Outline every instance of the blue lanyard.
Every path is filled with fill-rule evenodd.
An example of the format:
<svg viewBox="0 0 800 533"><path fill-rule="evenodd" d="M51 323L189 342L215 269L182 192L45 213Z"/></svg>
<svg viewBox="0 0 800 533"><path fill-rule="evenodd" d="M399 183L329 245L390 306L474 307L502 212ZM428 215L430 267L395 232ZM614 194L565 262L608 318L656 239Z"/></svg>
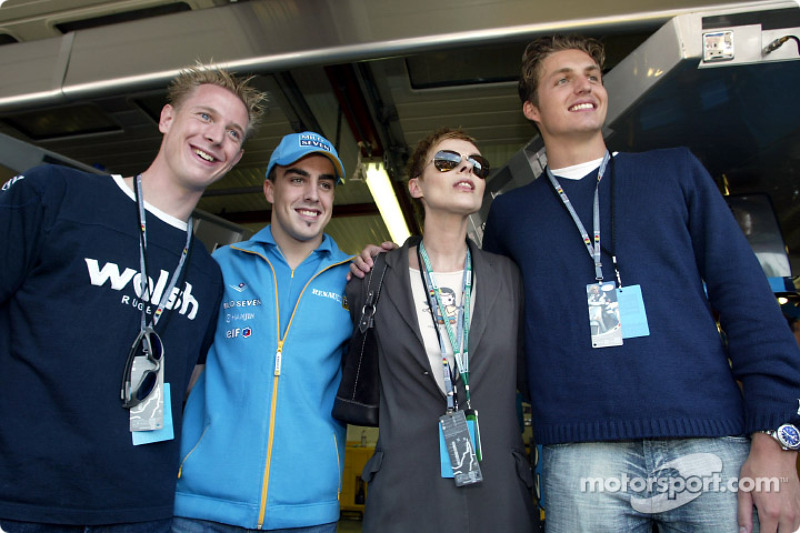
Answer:
<svg viewBox="0 0 800 533"><path fill-rule="evenodd" d="M135 197L137 205L140 227L140 258L141 280L140 290L142 301L149 300L152 296L147 269L146 254L147 248L146 217L141 186L141 173L135 177ZM168 286L163 293L161 300L154 314L150 327L155 327L168 302L182 270L190 249L192 236L193 222L190 216L187 225L187 239L176 268L172 275ZM143 303L142 309L141 324L142 332L147 328L145 307Z"/></svg>
<svg viewBox="0 0 800 533"><path fill-rule="evenodd" d="M586 247L595 265L595 279L599 282L603 281L601 257L600 223L599 202L599 186L604 174L610 159L610 154L607 149L599 168L598 173L593 202L593 241L589 236L586 230L568 197L552 172L549 166L546 169L549 180L574 222L580 233Z"/></svg>
<svg viewBox="0 0 800 533"><path fill-rule="evenodd" d="M454 391L444 340L440 334L436 316L442 316L453 353L457 369L462 379L465 389L465 399L468 410L470 407L469 370L469 361L468 346L472 280L471 254L468 246L462 278L462 297L457 316L457 331L454 332L444 312L444 306L441 300L441 293L433 277L433 269L428 255L421 240L417 249L420 260L420 269L423 274L423 284L428 300L435 329L439 342L443 365L445 390L447 398L447 411L453 411L456 407L454 399Z"/></svg>

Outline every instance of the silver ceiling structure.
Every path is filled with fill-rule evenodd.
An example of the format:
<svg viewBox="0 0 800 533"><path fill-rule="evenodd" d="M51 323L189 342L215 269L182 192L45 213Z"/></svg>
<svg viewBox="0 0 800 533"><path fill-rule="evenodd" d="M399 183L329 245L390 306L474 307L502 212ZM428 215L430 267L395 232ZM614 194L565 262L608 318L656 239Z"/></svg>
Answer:
<svg viewBox="0 0 800 533"><path fill-rule="evenodd" d="M441 126L462 126L476 137L484 154L500 169L489 182L493 192L533 178L539 150L534 129L523 119L514 83L524 45L535 36L560 31L579 31L605 40L612 68L605 78L611 94L608 141L618 151L687 144L705 162L716 179L735 193L757 190L772 195L790 250L800 250L797 186L799 111L787 102L798 68L798 51L791 41L762 58L762 42L785 33L798 34L794 1L714 2L696 0L541 3L528 0L239 0L60 0L56 2L5 1L0 8L0 34L12 42L0 46L0 133L84 165L127 176L141 170L158 150L157 114L164 102L164 85L179 69L200 59L256 76L255 82L271 94L271 109L259 133L248 142L242 163L203 197L199 208L236 226L254 230L268 222L268 207L260 191L264 168L272 150L284 134L309 128L324 134L337 144L350 178L362 158L381 158L388 164L408 220L418 220L402 187L405 160L419 138ZM328 230L346 250L357 251L365 243L389 238L364 183L351 179L338 189L334 217ZM735 58L704 65L702 33L735 30ZM18 170L3 154L22 154L0 140L0 179ZM479 238L481 218L475 217L475 233Z"/></svg>

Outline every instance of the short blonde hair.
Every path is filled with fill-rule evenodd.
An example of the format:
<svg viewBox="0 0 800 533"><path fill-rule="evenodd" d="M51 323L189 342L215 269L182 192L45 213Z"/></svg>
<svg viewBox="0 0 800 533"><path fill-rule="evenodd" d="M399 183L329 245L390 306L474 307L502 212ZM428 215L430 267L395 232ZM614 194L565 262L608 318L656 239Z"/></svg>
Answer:
<svg viewBox="0 0 800 533"><path fill-rule="evenodd" d="M178 75L171 81L167 88L167 99L170 104L177 109L200 86L206 84L215 85L228 90L237 96L244 104L248 113L248 124L245 134L246 139L256 130L266 109L267 94L250 85L254 76L240 78L221 68L204 65L198 62L195 66L182 69Z"/></svg>

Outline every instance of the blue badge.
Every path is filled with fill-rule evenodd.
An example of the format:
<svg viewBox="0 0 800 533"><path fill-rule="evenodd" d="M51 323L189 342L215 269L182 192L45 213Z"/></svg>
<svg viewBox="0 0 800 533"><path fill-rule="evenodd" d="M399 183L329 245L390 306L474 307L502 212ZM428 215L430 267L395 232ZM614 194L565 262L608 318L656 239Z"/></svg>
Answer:
<svg viewBox="0 0 800 533"><path fill-rule="evenodd" d="M164 383L163 388L164 409L163 424L161 429L149 431L136 431L132 432L133 445L135 446L163 441L172 440L174 437L174 433L171 409L170 383Z"/></svg>
<svg viewBox="0 0 800 533"><path fill-rule="evenodd" d="M649 336L649 328L640 285L632 285L617 289L617 297L622 328L623 338L632 338L636 337Z"/></svg>

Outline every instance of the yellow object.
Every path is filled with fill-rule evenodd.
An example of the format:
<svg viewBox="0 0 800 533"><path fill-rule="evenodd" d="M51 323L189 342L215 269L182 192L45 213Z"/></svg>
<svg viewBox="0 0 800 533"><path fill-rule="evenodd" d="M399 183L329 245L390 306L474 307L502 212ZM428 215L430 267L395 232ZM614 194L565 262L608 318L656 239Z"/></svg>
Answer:
<svg viewBox="0 0 800 533"><path fill-rule="evenodd" d="M342 490L340 500L340 508L342 513L355 512L363 515L365 506L364 504L367 494L367 485L361 478L361 474L365 465L374 452L374 446L362 446L355 442L348 442L345 449L345 456L344 471L342 483Z"/></svg>

